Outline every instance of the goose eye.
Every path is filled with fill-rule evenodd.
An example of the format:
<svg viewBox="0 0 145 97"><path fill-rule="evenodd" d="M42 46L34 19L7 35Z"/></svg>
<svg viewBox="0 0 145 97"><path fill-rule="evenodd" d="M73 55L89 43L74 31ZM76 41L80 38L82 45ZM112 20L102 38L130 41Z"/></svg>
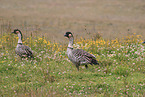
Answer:
<svg viewBox="0 0 145 97"><path fill-rule="evenodd" d="M16 31L17 35L19 32L20 31Z"/></svg>
<svg viewBox="0 0 145 97"><path fill-rule="evenodd" d="M71 37L73 35L70 34L67 36Z"/></svg>

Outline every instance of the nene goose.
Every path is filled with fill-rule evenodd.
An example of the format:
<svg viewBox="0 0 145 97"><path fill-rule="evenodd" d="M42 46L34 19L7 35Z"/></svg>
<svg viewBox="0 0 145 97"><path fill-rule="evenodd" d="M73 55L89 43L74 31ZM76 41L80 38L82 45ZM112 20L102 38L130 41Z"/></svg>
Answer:
<svg viewBox="0 0 145 97"><path fill-rule="evenodd" d="M94 55L87 52L81 49L73 49L73 40L74 40L73 36L71 32L67 32L65 33L67 34L63 35L69 39L69 43L67 49L67 54L70 61L74 64L75 64L76 67L79 72L79 66L81 65L85 65L86 69L88 68L87 64L89 64L93 65L93 64L97 65L98 64L99 65L98 61L97 61L95 56Z"/></svg>
<svg viewBox="0 0 145 97"><path fill-rule="evenodd" d="M19 29L15 29L14 32L11 33L17 34L19 39L18 38L18 43L16 49L15 50L16 54L20 56L22 58L27 58L25 57L32 58L33 58L33 54L31 48L29 48L29 47L22 44L22 34L20 30Z"/></svg>

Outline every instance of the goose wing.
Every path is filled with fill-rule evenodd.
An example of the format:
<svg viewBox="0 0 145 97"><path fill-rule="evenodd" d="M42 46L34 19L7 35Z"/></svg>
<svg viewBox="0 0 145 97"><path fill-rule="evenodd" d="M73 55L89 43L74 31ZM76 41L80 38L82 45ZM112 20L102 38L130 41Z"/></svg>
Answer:
<svg viewBox="0 0 145 97"><path fill-rule="evenodd" d="M32 51L30 47L29 49L29 47L24 45L20 45L20 46L16 48L16 54L17 54L22 57L25 57L28 56L26 57L31 56L32 57L33 52Z"/></svg>
<svg viewBox="0 0 145 97"><path fill-rule="evenodd" d="M89 63L91 64L93 60L96 60L96 57L94 55L87 52L81 49L76 49L72 51L73 56L77 59L75 60L81 64L86 63L86 64Z"/></svg>

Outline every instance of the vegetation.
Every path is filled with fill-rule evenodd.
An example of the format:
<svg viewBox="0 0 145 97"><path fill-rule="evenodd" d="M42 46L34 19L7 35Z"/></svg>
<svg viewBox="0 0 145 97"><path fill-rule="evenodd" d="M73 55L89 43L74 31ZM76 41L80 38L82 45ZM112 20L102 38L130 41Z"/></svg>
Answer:
<svg viewBox="0 0 145 97"><path fill-rule="evenodd" d="M74 33L74 35L78 35L79 38L81 36L89 39L88 34L91 33L101 32L103 39L111 40L116 38L120 38L121 39L128 35L132 34L135 32L140 35L145 36L145 4L145 0L90 0L54 0L56 1L50 0L21 0L23 1L17 0L1 0L0 3L0 32L4 32L3 33L11 31L14 29L19 29L23 32L25 32L24 35L29 37L30 33L32 32L38 34L39 34L39 36L47 35L46 39L57 42L64 42L63 39L64 41L63 33L67 31L70 31Z"/></svg>
<svg viewBox="0 0 145 97"><path fill-rule="evenodd" d="M142 40L140 35L135 34L127 37L121 40L118 39L105 41L97 32L97 35L93 35L92 39L84 39L82 38L75 41L74 47L83 49L95 55L100 64L101 65L95 66L91 66L90 64L87 70L83 65L78 72L73 64L67 59L66 52L67 45L49 41L44 38L46 37L36 37L32 39L32 37L28 37L28 38L24 40L23 44L28 45L33 51L35 55L35 60L21 59L19 56L15 55L15 47L17 44L17 37L11 34L7 35L3 34L0 40L0 84L0 96L28 96L26 97L33 96L38 96L43 97L50 96L54 96L58 97L63 96L67 97L72 96L78 96L82 97L87 96L93 97L94 96L100 96L98 97L108 96L106 97L113 96L115 97L120 96L136 96L141 97L145 96L145 48L143 44L141 44Z"/></svg>
<svg viewBox="0 0 145 97"><path fill-rule="evenodd" d="M145 32L145 0L0 0L0 71L0 97L17 97L22 96L31 97L69 97L71 96L82 97L86 96L91 97L129 97L145 97L145 45L140 43L144 40ZM68 40L63 37L63 35L66 31L70 31L74 34L75 40L74 47L83 49L95 55L100 64L100 65L91 66L91 64L87 70L84 66L80 66L80 71L77 71L76 67L69 61L66 55L66 51ZM28 45L33 51L35 56L35 60L22 59L14 53L16 48L18 37L10 34L9 33L15 29L20 29L22 32L24 37L23 44Z"/></svg>

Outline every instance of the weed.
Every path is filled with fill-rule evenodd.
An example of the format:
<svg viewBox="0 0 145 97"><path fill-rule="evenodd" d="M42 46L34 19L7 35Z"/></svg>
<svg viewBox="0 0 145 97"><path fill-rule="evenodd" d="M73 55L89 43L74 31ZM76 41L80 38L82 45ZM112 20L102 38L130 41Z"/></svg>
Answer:
<svg viewBox="0 0 145 97"><path fill-rule="evenodd" d="M62 44L57 43L49 41L44 37L37 37L34 39L28 37L24 44L29 45L33 51L35 56L34 60L21 59L14 53L17 37L8 34L8 35L3 34L0 40L2 47L0 55L0 71L1 75L0 76L1 80L0 93L1 96L57 96L115 96L144 96L145 89L144 78L144 72L145 70L144 65L145 61L144 58L144 54L145 50L143 45L141 44L141 40L134 36L135 40L127 40L121 41L118 39L107 41L101 38L95 40L93 39L83 39L75 41L74 48L81 48L95 55L100 65L91 66L91 64L87 70L83 67L79 69L81 70L78 72L75 67L72 63L68 61L64 50L66 50L66 46L63 47Z"/></svg>

